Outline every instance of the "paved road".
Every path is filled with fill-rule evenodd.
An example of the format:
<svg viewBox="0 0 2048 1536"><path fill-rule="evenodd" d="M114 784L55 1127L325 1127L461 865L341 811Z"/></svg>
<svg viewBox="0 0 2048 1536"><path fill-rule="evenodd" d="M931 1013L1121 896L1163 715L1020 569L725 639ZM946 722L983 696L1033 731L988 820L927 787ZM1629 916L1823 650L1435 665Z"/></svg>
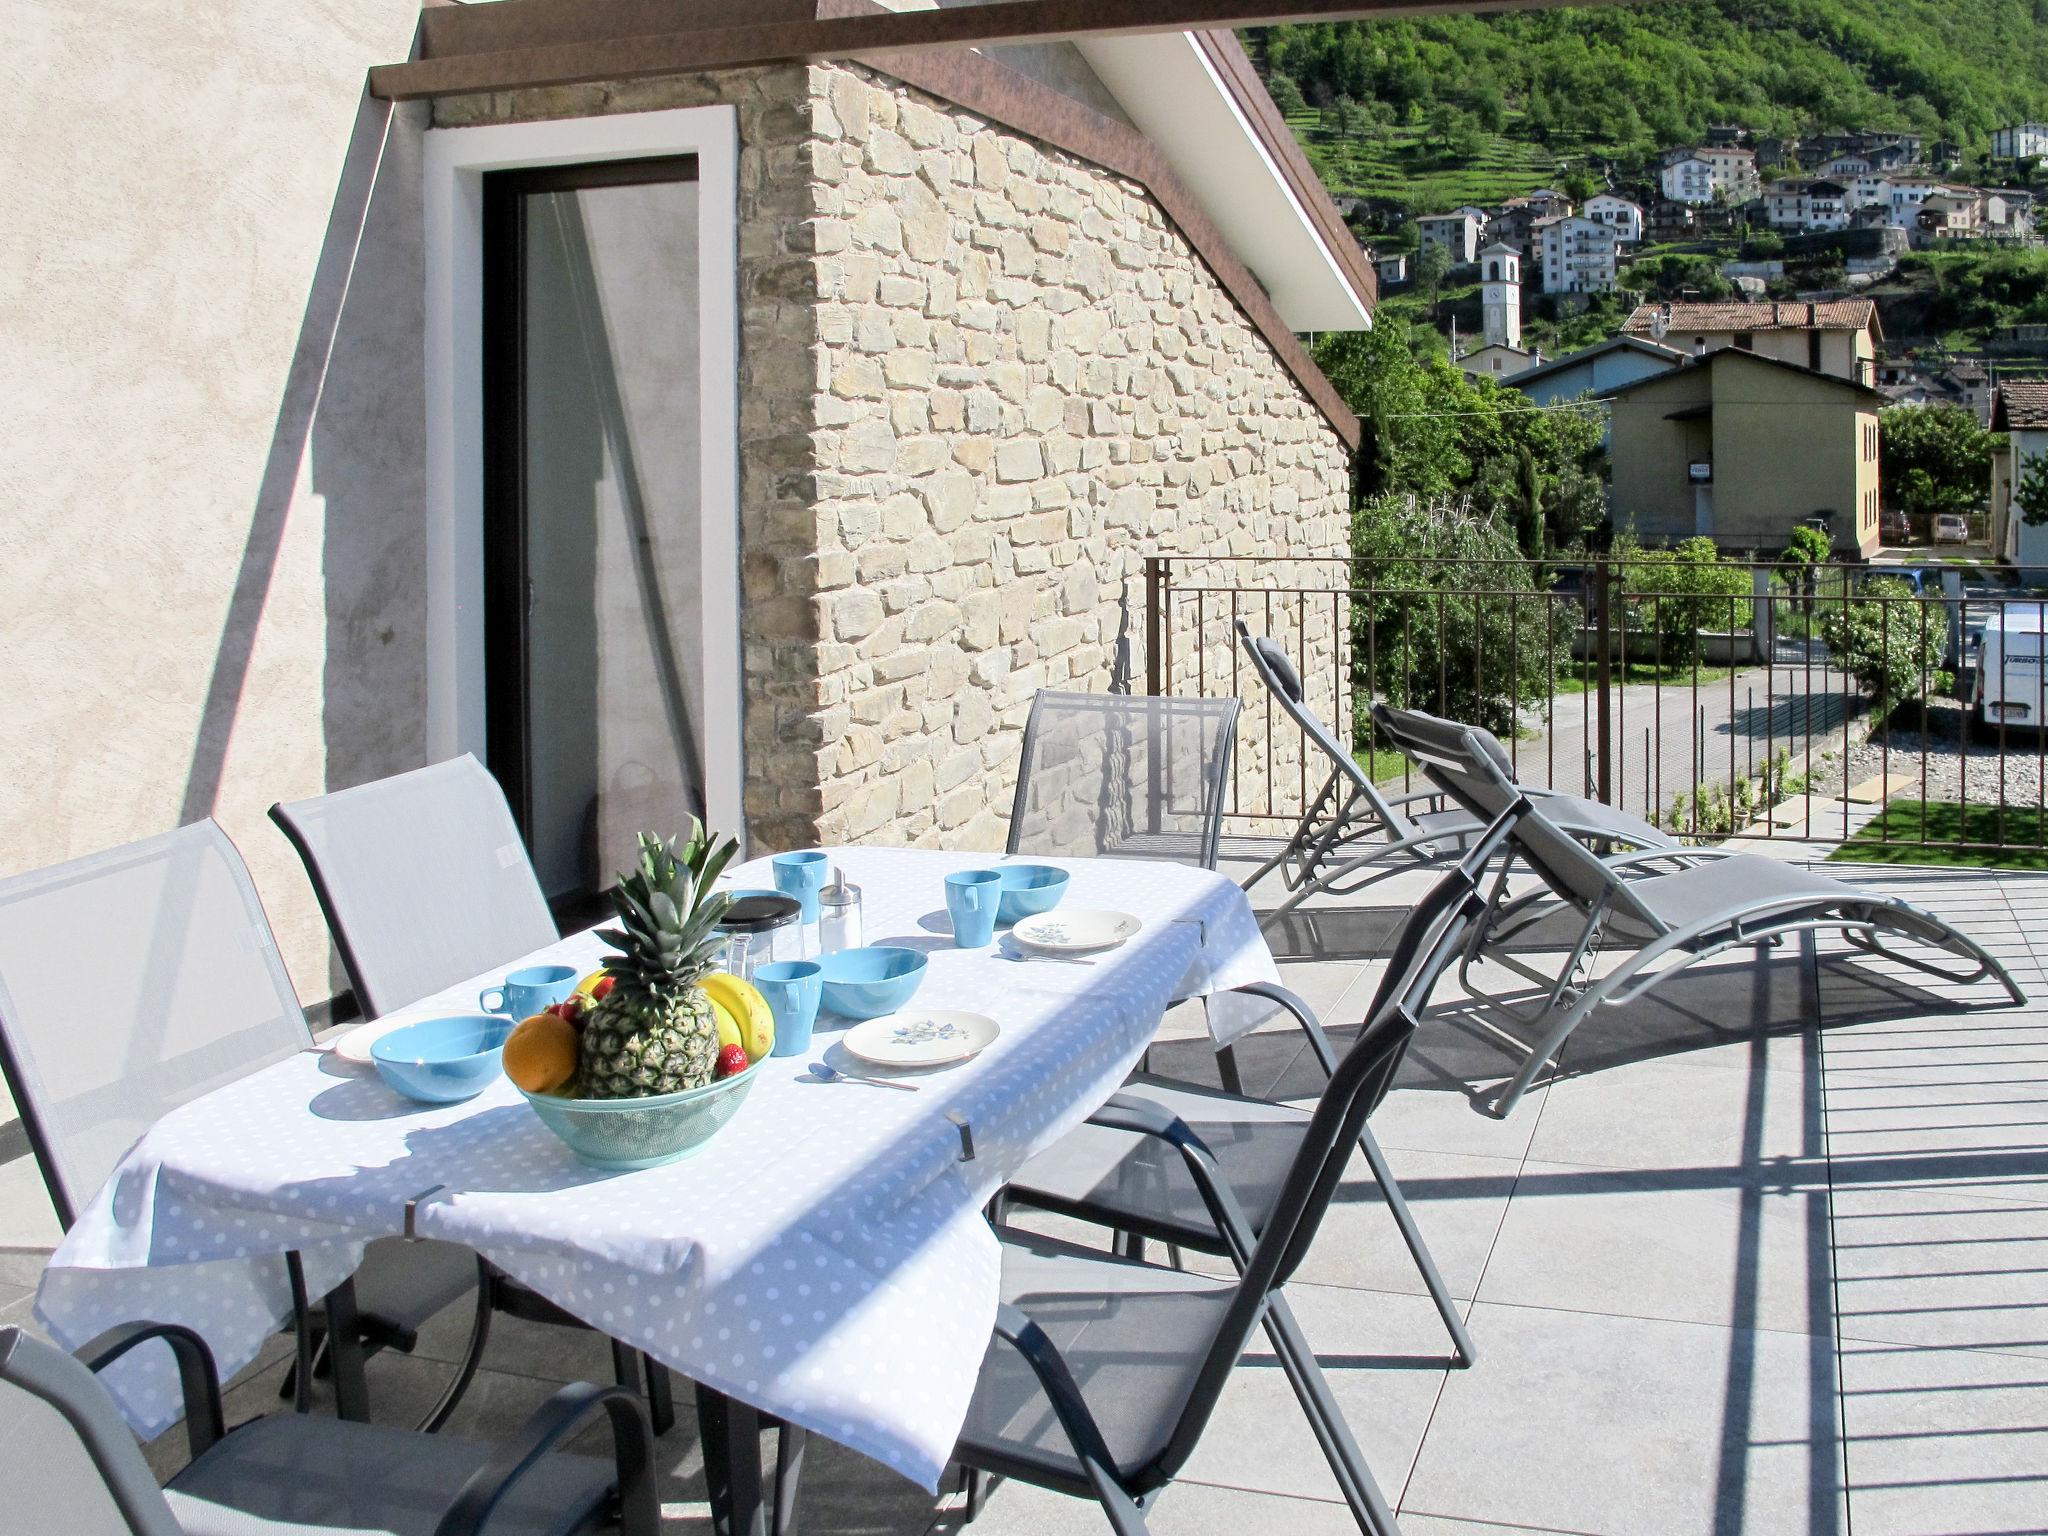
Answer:
<svg viewBox="0 0 2048 1536"><path fill-rule="evenodd" d="M1806 754L1844 750L1846 720L1850 743L1861 738L1854 719L1864 705L1847 678L1801 664L1748 668L1698 687L1639 684L1614 689L1612 700L1614 802L1653 819L1669 810L1674 793L1692 794L1695 783L1719 783L1725 791L1737 774L1758 774L1777 751L1790 752L1793 772L1806 771ZM1589 794L1594 793L1596 724L1594 694L1558 696L1547 720L1537 717L1534 734L1512 745L1519 775L1529 783Z"/></svg>

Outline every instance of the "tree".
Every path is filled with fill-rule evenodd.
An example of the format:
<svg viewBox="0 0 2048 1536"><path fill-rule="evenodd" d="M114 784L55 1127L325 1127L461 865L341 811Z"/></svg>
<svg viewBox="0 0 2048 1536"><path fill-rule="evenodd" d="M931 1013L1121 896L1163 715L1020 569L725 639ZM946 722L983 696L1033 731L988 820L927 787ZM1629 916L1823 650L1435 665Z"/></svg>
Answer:
<svg viewBox="0 0 2048 1536"><path fill-rule="evenodd" d="M2026 459L2013 492L2013 503L2020 508L2023 522L2026 526L2035 527L2048 523L2048 455L2038 454Z"/></svg>
<svg viewBox="0 0 2048 1536"><path fill-rule="evenodd" d="M1954 679L1941 668L1949 635L1946 604L1921 600L1906 581L1888 577L1870 580L1856 596L1822 604L1818 628L1836 666L1847 672L1872 699L1875 719L1881 726L1903 704L1946 691Z"/></svg>
<svg viewBox="0 0 2048 1536"><path fill-rule="evenodd" d="M1881 477L1892 503L1911 515L1926 516L1972 510L1987 496L1995 441L1970 409L1958 406L1897 406L1879 412Z"/></svg>
<svg viewBox="0 0 2048 1536"><path fill-rule="evenodd" d="M1752 622L1751 580L1746 569L1723 560L1713 540L1695 536L1668 550L1627 549L1618 553L1627 601L1626 618L1629 627L1655 636L1655 661L1665 664L1688 662L1700 654L1703 633L1745 629Z"/></svg>
<svg viewBox="0 0 2048 1536"><path fill-rule="evenodd" d="M1582 166L1573 168L1562 178L1561 189L1574 204L1582 206L1586 200L1595 195L1599 189L1589 171Z"/></svg>
<svg viewBox="0 0 2048 1536"><path fill-rule="evenodd" d="M1420 250L1413 265L1413 275L1418 295L1433 309L1451 265L1448 249L1440 244L1432 244Z"/></svg>
<svg viewBox="0 0 2048 1536"><path fill-rule="evenodd" d="M1353 658L1355 688L1373 697L1482 725L1501 735L1513 734L1519 702L1545 696L1551 679L1569 662L1570 625L1563 605L1535 588L1535 564L1522 560L1512 532L1461 502L1384 495L1365 502L1354 516ZM1363 708L1355 711L1361 733L1369 731L1369 716Z"/></svg>
<svg viewBox="0 0 2048 1536"><path fill-rule="evenodd" d="M1284 115L1306 111L1309 105L1299 85L1291 76L1284 73L1274 73L1267 76L1266 84L1275 104Z"/></svg>

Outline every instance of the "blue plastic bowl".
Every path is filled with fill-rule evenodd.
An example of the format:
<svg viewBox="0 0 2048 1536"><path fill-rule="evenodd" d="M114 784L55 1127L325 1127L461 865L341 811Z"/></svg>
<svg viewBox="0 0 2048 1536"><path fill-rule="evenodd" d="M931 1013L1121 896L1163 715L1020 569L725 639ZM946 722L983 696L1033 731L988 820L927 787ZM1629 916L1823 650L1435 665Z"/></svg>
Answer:
<svg viewBox="0 0 2048 1536"><path fill-rule="evenodd" d="M1025 918L1051 909L1063 898L1070 876L1064 869L1047 865L1019 864L998 866L1002 892L998 910L998 923L1013 924Z"/></svg>
<svg viewBox="0 0 2048 1536"><path fill-rule="evenodd" d="M502 1046L518 1021L501 1016L478 1013L432 1018L391 1031L372 1041L369 1051L376 1071L394 1090L411 1099L428 1103L458 1102L478 1095L501 1073Z"/></svg>
<svg viewBox="0 0 2048 1536"><path fill-rule="evenodd" d="M878 1018L897 1011L915 994L924 977L928 959L921 951L895 946L865 946L821 956L823 1006L834 1013L859 1020Z"/></svg>

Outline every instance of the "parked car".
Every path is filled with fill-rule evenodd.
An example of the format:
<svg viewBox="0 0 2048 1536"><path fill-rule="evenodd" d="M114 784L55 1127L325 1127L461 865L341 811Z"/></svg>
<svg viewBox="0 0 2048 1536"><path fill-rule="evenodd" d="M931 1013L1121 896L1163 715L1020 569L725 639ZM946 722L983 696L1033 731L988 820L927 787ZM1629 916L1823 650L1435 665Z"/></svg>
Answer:
<svg viewBox="0 0 2048 1536"><path fill-rule="evenodd" d="M2048 702L2048 690L2044 690L2043 659L2044 634L2048 634L2048 608L2040 604L2015 602L2001 605L1987 621L1978 647L1976 675L1969 696L1975 720L1981 724L2015 724L2038 727L2043 723L2043 705Z"/></svg>
<svg viewBox="0 0 2048 1536"><path fill-rule="evenodd" d="M1962 514L1937 514L1932 523L1932 541L1936 543L1967 543L1969 538L1968 522Z"/></svg>
<svg viewBox="0 0 2048 1536"><path fill-rule="evenodd" d="M1895 509L1883 512L1881 516L1881 541L1886 544L1904 545L1912 543L1912 532L1910 520L1905 512Z"/></svg>

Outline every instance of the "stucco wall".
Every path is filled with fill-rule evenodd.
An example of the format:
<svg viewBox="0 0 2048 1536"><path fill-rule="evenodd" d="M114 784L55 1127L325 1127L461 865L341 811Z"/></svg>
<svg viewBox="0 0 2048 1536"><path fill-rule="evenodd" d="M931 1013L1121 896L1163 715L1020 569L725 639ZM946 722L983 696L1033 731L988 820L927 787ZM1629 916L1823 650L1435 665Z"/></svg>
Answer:
<svg viewBox="0 0 2048 1536"><path fill-rule="evenodd" d="M423 752L421 287L417 166L421 113L363 102L364 69L409 52L418 0L354 0L293 6L288 28L257 2L8 4L8 89L0 94L0 225L10 233L0 272L0 677L0 874L32 868L217 815L249 860L301 991L311 1001L332 990L324 932L303 873L263 814L270 802L420 764Z"/></svg>

